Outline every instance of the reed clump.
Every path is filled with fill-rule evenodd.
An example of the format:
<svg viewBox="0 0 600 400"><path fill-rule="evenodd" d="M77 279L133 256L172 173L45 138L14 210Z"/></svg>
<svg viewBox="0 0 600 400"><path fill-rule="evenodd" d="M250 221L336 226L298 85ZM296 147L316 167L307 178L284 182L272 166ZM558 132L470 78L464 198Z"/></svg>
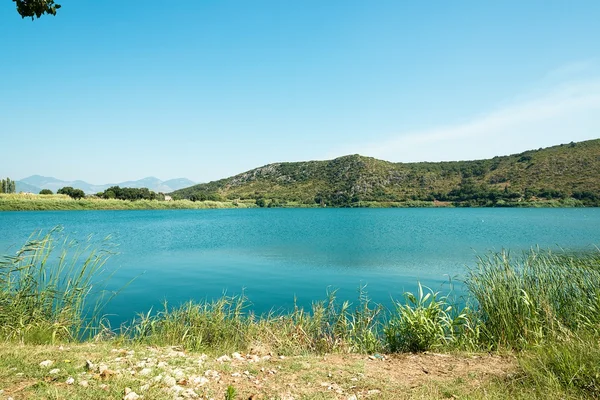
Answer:
<svg viewBox="0 0 600 400"><path fill-rule="evenodd" d="M259 316L247 311L249 303L245 296L224 296L214 301L196 302L188 302L182 305L172 307L165 303L163 309L155 313L150 312L141 314L121 330L121 337L140 343L152 345L177 345L194 350L223 352L244 351L256 347L280 354L322 353L331 352L374 352L383 350L383 343L378 332L380 325L377 317L382 310L382 306L372 306L363 287L359 294L359 305L355 308L348 302L337 303L334 291L329 294L327 300L314 302L309 312L297 306L290 312L274 312Z"/></svg>
<svg viewBox="0 0 600 400"><path fill-rule="evenodd" d="M94 323L98 323L97 317L105 299L104 292L101 288L105 262L114 252L107 239L94 243L92 236L82 243L63 236L60 228L56 228L45 234L38 233L31 236L25 245L18 250L15 255L0 257L0 336L5 340L29 343L46 343L50 342L79 340L95 331ZM96 299L95 304L89 304L92 298Z"/></svg>
<svg viewBox="0 0 600 400"><path fill-rule="evenodd" d="M567 339L581 332L590 333L595 336L600 337L600 252L574 255L537 250L533 250L514 258L507 252L494 253L479 259L478 267L470 270L466 282L468 293L476 302L479 319L481 323L483 343L494 348L503 348L520 349L543 344L548 341Z"/></svg>
<svg viewBox="0 0 600 400"><path fill-rule="evenodd" d="M144 314L140 314L128 325L122 327L121 336L140 343L155 345L177 345L193 350L199 350L218 349L224 351L236 351L247 347L250 330L253 325L252 316L244 312L247 302L244 296L224 296L214 301L198 302L189 301L179 306L170 306L165 302L162 310L155 313L149 312Z"/></svg>

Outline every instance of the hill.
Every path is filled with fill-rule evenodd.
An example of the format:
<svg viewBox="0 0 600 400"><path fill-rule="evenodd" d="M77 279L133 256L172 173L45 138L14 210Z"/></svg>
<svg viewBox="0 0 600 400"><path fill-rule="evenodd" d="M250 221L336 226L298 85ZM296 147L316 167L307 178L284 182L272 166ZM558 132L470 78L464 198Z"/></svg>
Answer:
<svg viewBox="0 0 600 400"><path fill-rule="evenodd" d="M15 181L15 189L17 193L23 192L28 193L34 193L36 194L40 192L41 188L38 187L30 184L28 184L22 181Z"/></svg>
<svg viewBox="0 0 600 400"><path fill-rule="evenodd" d="M600 205L600 138L583 142L566 144L483 160L445 162L394 163L358 155L349 155L326 161L288 162L270 164L225 179L197 185L173 192L172 196L194 200L255 199L262 204L276 205L291 202L306 204L324 204L336 206L368 205L372 202L384 203L388 202L431 201L451 202L457 205L499 206L524 204L533 201L571 201L570 205Z"/></svg>
<svg viewBox="0 0 600 400"><path fill-rule="evenodd" d="M165 193L170 192L193 185L195 183L185 178L180 178L163 181L154 177L148 177L140 180L96 185L81 180L71 181L66 181L51 177L47 177L38 175L34 175L15 182L18 191L37 193L42 189L49 189L54 192L63 187L70 186L74 188L83 190L87 194L93 194L104 191L110 187L115 186L135 188L147 188L152 191Z"/></svg>

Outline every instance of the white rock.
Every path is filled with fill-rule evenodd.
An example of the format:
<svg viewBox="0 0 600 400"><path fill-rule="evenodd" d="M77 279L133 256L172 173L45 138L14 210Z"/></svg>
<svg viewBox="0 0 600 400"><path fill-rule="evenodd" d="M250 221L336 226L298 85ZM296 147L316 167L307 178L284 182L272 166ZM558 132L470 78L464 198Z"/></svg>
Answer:
<svg viewBox="0 0 600 400"><path fill-rule="evenodd" d="M346 399L349 400L357 400L357 396L353 394L353 395L350 396Z"/></svg>
<svg viewBox="0 0 600 400"><path fill-rule="evenodd" d="M184 391L184 388L176 384L172 386L171 385L170 390L176 393L180 393L180 392Z"/></svg>
<svg viewBox="0 0 600 400"><path fill-rule="evenodd" d="M124 396L123 400L137 400L141 397L139 395L132 391L131 391Z"/></svg>
<svg viewBox="0 0 600 400"><path fill-rule="evenodd" d="M159 361L161 362L158 362L157 367L162 368L163 368L169 365L168 364L168 363L163 361Z"/></svg>
<svg viewBox="0 0 600 400"><path fill-rule="evenodd" d="M230 362L231 360L231 358L229 356L225 355L222 356L217 358L216 361L219 362Z"/></svg>
<svg viewBox="0 0 600 400"><path fill-rule="evenodd" d="M185 374L181 369L176 369L172 371L172 372L176 380L180 380L180 379L184 378Z"/></svg>
<svg viewBox="0 0 600 400"><path fill-rule="evenodd" d="M241 355L241 354L237 352L233 352L235 353L232 353L232 358L235 360L239 360L237 361L244 360L244 359Z"/></svg>
<svg viewBox="0 0 600 400"><path fill-rule="evenodd" d="M144 384L146 385L142 385L140 388L140 391L145 392L143 391L147 391L150 387L150 385L148 384Z"/></svg>
<svg viewBox="0 0 600 400"><path fill-rule="evenodd" d="M142 369L139 373L141 375L148 375L152 373L152 369L150 368L146 368Z"/></svg>
<svg viewBox="0 0 600 400"><path fill-rule="evenodd" d="M218 379L220 376L218 372L213 370L208 370L206 371L205 372L205 376L208 377L216 379Z"/></svg>
<svg viewBox="0 0 600 400"><path fill-rule="evenodd" d="M167 375L163 378L163 382L167 387L171 387L176 385L177 382L175 378Z"/></svg>
<svg viewBox="0 0 600 400"><path fill-rule="evenodd" d="M88 381L84 380L83 380L79 382L78 385L84 387L88 387L89 385Z"/></svg>
<svg viewBox="0 0 600 400"><path fill-rule="evenodd" d="M202 386L209 382L209 381L206 377L202 377L197 376L190 378L191 383L195 386Z"/></svg>
<svg viewBox="0 0 600 400"><path fill-rule="evenodd" d="M280 354L279 359L283 359L281 360L285 359L285 356L281 355Z"/></svg>
<svg viewBox="0 0 600 400"><path fill-rule="evenodd" d="M53 374L58 374L60 371L60 369L56 368L51 370L50 369L49 374L55 375Z"/></svg>
<svg viewBox="0 0 600 400"><path fill-rule="evenodd" d="M238 372L234 372L236 373L232 373L231 376L234 377L239 377L242 375Z"/></svg>
<svg viewBox="0 0 600 400"><path fill-rule="evenodd" d="M75 379L72 377L68 377L68 378L65 383L68 385L71 385L75 383Z"/></svg>
<svg viewBox="0 0 600 400"><path fill-rule="evenodd" d="M43 368L47 368L51 366L54 362L51 360L45 360L41 362L40 362L39 366Z"/></svg>
<svg viewBox="0 0 600 400"><path fill-rule="evenodd" d="M98 372L101 374L107 370L109 369L107 365L105 364L99 364L98 368Z"/></svg>

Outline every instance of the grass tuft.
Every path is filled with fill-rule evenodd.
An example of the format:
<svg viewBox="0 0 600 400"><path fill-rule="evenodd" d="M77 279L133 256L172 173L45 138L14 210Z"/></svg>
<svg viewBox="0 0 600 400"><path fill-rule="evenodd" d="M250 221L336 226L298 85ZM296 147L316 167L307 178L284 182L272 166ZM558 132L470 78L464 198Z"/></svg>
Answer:
<svg viewBox="0 0 600 400"><path fill-rule="evenodd" d="M40 232L31 236L26 244L12 256L0 257L0 336L6 340L27 343L51 343L68 340L79 340L88 335L93 334L102 307L107 298L103 295L101 278L106 260L113 254L108 238L99 243L94 243L91 236L83 243L70 239L62 234L61 228L55 228L45 234ZM91 298L96 298L95 304L88 304Z"/></svg>

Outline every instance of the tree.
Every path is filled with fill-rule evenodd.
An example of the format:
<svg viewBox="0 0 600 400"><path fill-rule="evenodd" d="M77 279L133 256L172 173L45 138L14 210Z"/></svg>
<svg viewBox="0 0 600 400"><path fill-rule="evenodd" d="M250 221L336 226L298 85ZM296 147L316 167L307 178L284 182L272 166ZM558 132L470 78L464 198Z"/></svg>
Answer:
<svg viewBox="0 0 600 400"><path fill-rule="evenodd" d="M43 189L38 193L41 195L51 195L54 193L49 189Z"/></svg>
<svg viewBox="0 0 600 400"><path fill-rule="evenodd" d="M16 191L16 182L10 179L11 178L7 178L0 181L0 193L15 193Z"/></svg>
<svg viewBox="0 0 600 400"><path fill-rule="evenodd" d="M21 18L30 17L33 21L35 17L39 18L45 14L56 15L57 10L61 8L61 5L55 3L54 0L13 0L16 4L17 12L23 17Z"/></svg>
<svg viewBox="0 0 600 400"><path fill-rule="evenodd" d="M72 187L62 187L64 188L60 188L57 192L59 194L64 194L74 199L80 199L84 197L85 197L85 193L80 189L75 189Z"/></svg>

